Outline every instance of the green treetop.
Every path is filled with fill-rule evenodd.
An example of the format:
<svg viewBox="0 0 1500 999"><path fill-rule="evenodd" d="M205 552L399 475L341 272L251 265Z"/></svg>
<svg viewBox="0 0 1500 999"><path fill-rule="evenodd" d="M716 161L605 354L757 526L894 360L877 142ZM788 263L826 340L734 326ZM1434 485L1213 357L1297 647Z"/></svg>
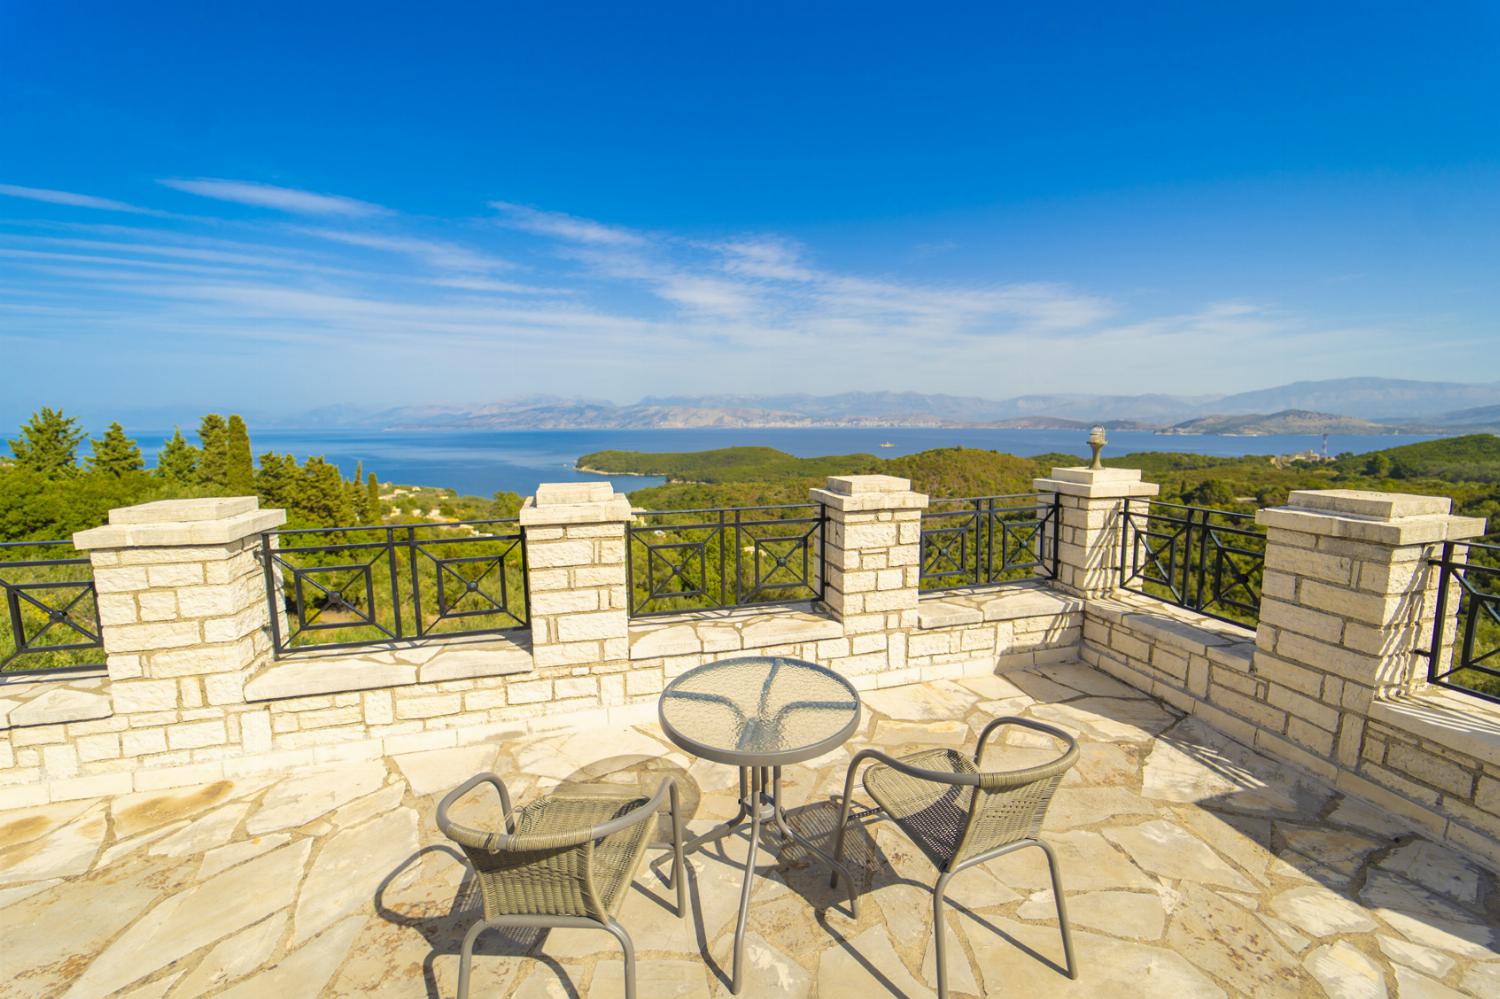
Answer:
<svg viewBox="0 0 1500 999"><path fill-rule="evenodd" d="M183 436L179 426L174 431L174 435L165 442L157 457L156 475L176 485L185 486L196 482L198 477L199 449L190 444Z"/></svg>
<svg viewBox="0 0 1500 999"><path fill-rule="evenodd" d="M384 512L378 479L374 472L369 472L367 479L366 487L367 497L367 509L369 513L369 523L379 523L383 520Z"/></svg>
<svg viewBox="0 0 1500 999"><path fill-rule="evenodd" d="M77 449L85 433L74 418L64 416L61 410L44 407L19 429L22 436L9 442L19 468L35 472L49 479L70 476L79 472L76 461Z"/></svg>
<svg viewBox="0 0 1500 999"><path fill-rule="evenodd" d="M139 447L136 441L127 437L120 423L112 421L102 438L91 439L92 455L86 460L90 471L120 477L142 471L144 467L144 461Z"/></svg>
<svg viewBox="0 0 1500 999"><path fill-rule="evenodd" d="M229 472L228 426L222 416L210 413L202 418L198 434L202 448L198 468L199 478L202 484L219 489L227 489Z"/></svg>
<svg viewBox="0 0 1500 999"><path fill-rule="evenodd" d="M267 507L295 508L298 501L300 485L299 479L300 473L295 458L290 455L281 456L271 451L261 454L256 481L257 490Z"/></svg>
<svg viewBox="0 0 1500 999"><path fill-rule="evenodd" d="M230 493L237 496L253 495L255 491L255 473L251 451L251 443L245 422L239 414L229 416L226 435L226 486Z"/></svg>

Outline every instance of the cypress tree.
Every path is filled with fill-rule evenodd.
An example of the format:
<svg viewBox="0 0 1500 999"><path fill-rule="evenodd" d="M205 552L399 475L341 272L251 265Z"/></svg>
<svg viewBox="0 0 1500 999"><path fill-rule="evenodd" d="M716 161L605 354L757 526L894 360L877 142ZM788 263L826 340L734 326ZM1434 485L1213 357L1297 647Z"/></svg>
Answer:
<svg viewBox="0 0 1500 999"><path fill-rule="evenodd" d="M363 480L362 459L356 465L354 476L347 486L352 506L354 510L359 524L369 523L369 511L367 503L367 497L362 484Z"/></svg>
<svg viewBox="0 0 1500 999"><path fill-rule="evenodd" d="M195 483L198 479L199 450L187 442L179 427L175 427L173 436L167 440L158 454L155 472L157 476L175 484L184 485Z"/></svg>
<svg viewBox="0 0 1500 999"><path fill-rule="evenodd" d="M248 430L242 417L237 414L229 416L226 434L226 486L230 493L237 496L251 495L255 494L255 475Z"/></svg>
<svg viewBox="0 0 1500 999"><path fill-rule="evenodd" d="M201 455L198 467L199 480L203 485L222 490L228 487L229 456L228 451L228 429L224 418L217 414L207 414L202 418L198 434L201 444Z"/></svg>
<svg viewBox="0 0 1500 999"><path fill-rule="evenodd" d="M381 523L384 518L383 502L380 493L379 483L375 472L369 472L367 480L366 490L367 496L367 504L370 511L370 523Z"/></svg>
<svg viewBox="0 0 1500 999"><path fill-rule="evenodd" d="M77 449L85 434L75 418L67 417L59 410L44 407L20 427L20 438L8 441L19 468L35 472L47 478L60 478L78 474Z"/></svg>
<svg viewBox="0 0 1500 999"><path fill-rule="evenodd" d="M120 477L142 471L144 467L144 461L137 442L126 436L120 423L112 421L102 438L91 439L92 454L87 460L89 471Z"/></svg>

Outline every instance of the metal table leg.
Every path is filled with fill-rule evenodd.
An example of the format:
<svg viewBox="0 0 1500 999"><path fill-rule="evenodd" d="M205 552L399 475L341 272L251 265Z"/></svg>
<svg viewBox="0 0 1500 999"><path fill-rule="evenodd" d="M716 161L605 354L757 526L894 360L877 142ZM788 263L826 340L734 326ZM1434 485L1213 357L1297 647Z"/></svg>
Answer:
<svg viewBox="0 0 1500 999"><path fill-rule="evenodd" d="M757 857L764 823L774 823L783 845L795 842L842 874L849 894L851 916L858 917L857 897L853 879L844 865L795 831L790 824L781 801L781 768L741 767L740 772L741 795L737 814L726 822L694 838L684 845L685 853L732 834L748 821L750 829L749 844L734 939L730 991L738 995L743 983L744 940Z"/></svg>

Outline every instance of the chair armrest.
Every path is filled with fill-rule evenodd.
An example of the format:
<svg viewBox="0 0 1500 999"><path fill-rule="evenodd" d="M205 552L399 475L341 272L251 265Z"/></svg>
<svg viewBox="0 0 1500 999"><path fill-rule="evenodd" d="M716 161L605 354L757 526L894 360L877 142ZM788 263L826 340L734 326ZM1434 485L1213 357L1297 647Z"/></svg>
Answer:
<svg viewBox="0 0 1500 999"><path fill-rule="evenodd" d="M655 794L646 802L627 813L594 827L588 831L587 839L600 839L646 820L660 810L664 801L669 801L671 813L675 816L678 812L678 791L676 782L671 776L664 777Z"/></svg>
<svg viewBox="0 0 1500 999"><path fill-rule="evenodd" d="M878 750L868 748L857 752L849 766L850 784L856 769L864 759L871 759L914 778L940 784L963 786L978 786L980 775L968 773L930 770L916 766Z"/></svg>
<svg viewBox="0 0 1500 999"><path fill-rule="evenodd" d="M974 759L976 769L980 771L975 780L990 790L996 790L1003 786L1015 786L1058 774L1068 769L1076 762L1080 752L1075 737L1058 727L1030 719L1012 716L995 718L985 726L980 735ZM1059 756L1048 762L1019 770L997 774L984 772L982 762L988 739L994 732L1008 725L1013 725L1037 731L1061 741L1065 747Z"/></svg>
<svg viewBox="0 0 1500 999"><path fill-rule="evenodd" d="M453 822L447 814L451 806L481 784L487 783L494 787L500 799L504 827L506 835L512 831L514 824L513 811L507 789L502 779L494 773L479 773L445 795L438 805L436 820L441 831L450 838L461 843L466 839L481 839L495 834L477 831Z"/></svg>

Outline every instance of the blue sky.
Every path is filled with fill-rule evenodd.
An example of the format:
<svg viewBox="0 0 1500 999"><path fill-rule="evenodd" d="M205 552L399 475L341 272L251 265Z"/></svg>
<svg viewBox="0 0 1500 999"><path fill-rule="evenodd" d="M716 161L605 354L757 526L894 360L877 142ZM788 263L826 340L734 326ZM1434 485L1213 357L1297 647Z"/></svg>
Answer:
<svg viewBox="0 0 1500 999"><path fill-rule="evenodd" d="M116 4L12 1L0 11L0 419L47 403L99 414L210 406L285 413L321 405L488 401L537 393L633 400L647 394L895 389L998 396L1053 391L1220 393L1308 378L1372 375L1481 381L1500 376L1500 6L1493 4L811 5Z"/></svg>

